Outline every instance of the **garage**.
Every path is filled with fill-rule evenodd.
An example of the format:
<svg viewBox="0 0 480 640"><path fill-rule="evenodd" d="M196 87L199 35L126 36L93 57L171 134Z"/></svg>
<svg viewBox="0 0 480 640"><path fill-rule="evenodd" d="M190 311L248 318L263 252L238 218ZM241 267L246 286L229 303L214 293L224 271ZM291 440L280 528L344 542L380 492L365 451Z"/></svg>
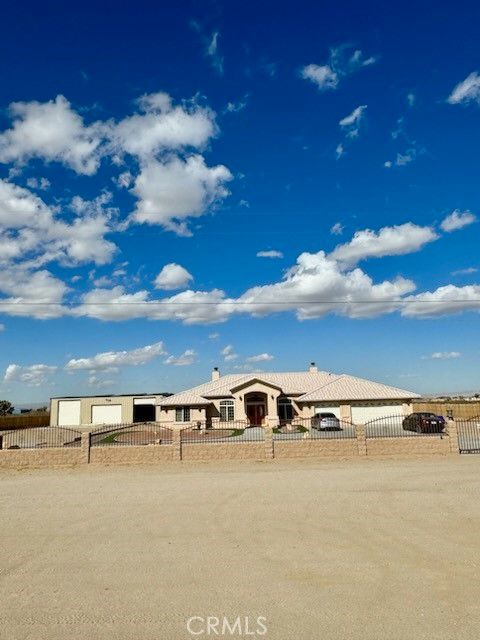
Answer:
<svg viewBox="0 0 480 640"><path fill-rule="evenodd" d="M334 414L339 420L341 418L340 411L340 407L338 406L316 405L314 410L315 414L324 413L330 413Z"/></svg>
<svg viewBox="0 0 480 640"><path fill-rule="evenodd" d="M80 400L63 400L58 403L58 426L77 426L81 424L81 415L80 410L81 404Z"/></svg>
<svg viewBox="0 0 480 640"><path fill-rule="evenodd" d="M133 398L133 423L144 422L154 422L156 417L155 397L148 398Z"/></svg>
<svg viewBox="0 0 480 640"><path fill-rule="evenodd" d="M367 403L360 405L351 405L352 422L355 424L363 424L376 419L403 414L403 404L401 402L394 404Z"/></svg>
<svg viewBox="0 0 480 640"><path fill-rule="evenodd" d="M107 405L92 405L92 414L91 424L118 424L122 422L122 404L111 404Z"/></svg>

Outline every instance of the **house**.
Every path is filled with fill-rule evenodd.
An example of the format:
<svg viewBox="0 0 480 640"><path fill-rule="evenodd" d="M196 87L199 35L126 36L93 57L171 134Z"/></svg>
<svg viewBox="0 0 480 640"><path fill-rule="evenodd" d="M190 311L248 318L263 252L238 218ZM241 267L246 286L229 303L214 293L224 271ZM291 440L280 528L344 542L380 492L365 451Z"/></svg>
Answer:
<svg viewBox="0 0 480 640"><path fill-rule="evenodd" d="M360 424L379 417L411 413L411 400L421 397L418 394L345 374L336 374L317 370L316 363L312 363L306 372L232 374L221 376L218 368L214 368L210 381L195 387L170 396L161 400L158 418L161 422L169 422L174 429L194 421L204 421L209 425L222 421L246 421L251 425L276 425L281 421L288 421L294 418L309 418L320 412L331 412L341 419Z"/></svg>

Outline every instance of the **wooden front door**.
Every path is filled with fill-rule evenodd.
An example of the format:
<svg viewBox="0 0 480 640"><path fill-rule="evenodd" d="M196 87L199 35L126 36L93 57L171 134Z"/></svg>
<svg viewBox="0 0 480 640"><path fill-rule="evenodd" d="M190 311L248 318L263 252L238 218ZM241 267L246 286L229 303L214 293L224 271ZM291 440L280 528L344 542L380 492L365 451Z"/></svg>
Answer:
<svg viewBox="0 0 480 640"><path fill-rule="evenodd" d="M247 405L247 415L250 426L261 426L263 422L263 418L265 417L265 403L252 403Z"/></svg>

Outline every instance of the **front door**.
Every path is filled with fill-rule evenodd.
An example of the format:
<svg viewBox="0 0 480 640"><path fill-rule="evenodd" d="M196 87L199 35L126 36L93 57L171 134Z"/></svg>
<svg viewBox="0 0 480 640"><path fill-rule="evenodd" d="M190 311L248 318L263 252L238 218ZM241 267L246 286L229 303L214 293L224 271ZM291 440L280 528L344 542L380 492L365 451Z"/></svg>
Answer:
<svg viewBox="0 0 480 640"><path fill-rule="evenodd" d="M263 418L265 417L265 403L253 403L251 404L247 404L247 415L249 422L250 426L261 426L263 422Z"/></svg>

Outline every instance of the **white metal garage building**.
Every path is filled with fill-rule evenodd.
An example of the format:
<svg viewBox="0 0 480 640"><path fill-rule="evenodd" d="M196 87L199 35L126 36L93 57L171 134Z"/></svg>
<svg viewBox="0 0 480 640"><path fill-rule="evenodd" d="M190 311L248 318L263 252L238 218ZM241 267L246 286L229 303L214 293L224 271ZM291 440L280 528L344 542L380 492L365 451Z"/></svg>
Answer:
<svg viewBox="0 0 480 640"><path fill-rule="evenodd" d="M67 426L71 427L90 426L105 424L118 424L159 420L158 416L162 399L168 397L168 393L159 393L155 394L116 395L102 396L66 397L52 398L50 402L50 425L55 426Z"/></svg>

